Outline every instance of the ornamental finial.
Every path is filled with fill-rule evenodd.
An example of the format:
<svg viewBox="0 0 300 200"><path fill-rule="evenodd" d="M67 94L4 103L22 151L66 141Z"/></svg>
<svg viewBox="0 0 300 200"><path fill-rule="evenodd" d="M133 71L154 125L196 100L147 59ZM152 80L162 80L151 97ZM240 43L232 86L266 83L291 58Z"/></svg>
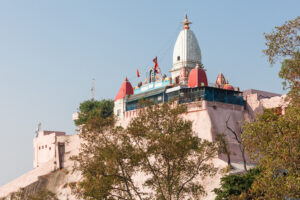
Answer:
<svg viewBox="0 0 300 200"><path fill-rule="evenodd" d="M184 29L189 29L189 24L193 24L192 23L188 21L188 18L186 13L185 18L185 20L181 23L184 25Z"/></svg>

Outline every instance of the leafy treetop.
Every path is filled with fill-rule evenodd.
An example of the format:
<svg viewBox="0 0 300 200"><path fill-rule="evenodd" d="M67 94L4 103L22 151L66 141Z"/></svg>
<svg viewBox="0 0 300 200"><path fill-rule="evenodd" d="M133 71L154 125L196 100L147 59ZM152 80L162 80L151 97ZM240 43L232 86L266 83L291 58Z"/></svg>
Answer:
<svg viewBox="0 0 300 200"><path fill-rule="evenodd" d="M82 102L79 107L78 118L75 122L76 127L77 126L85 124L89 120L90 120L94 117L106 118L112 115L114 106L114 102L111 100L103 100L99 101L93 100L88 100L83 102Z"/></svg>
<svg viewBox="0 0 300 200"><path fill-rule="evenodd" d="M139 115L131 121L127 129L115 126L111 117L103 118L98 115L92 115L83 125L83 130L80 136L84 141L81 145L81 150L78 156L73 157L77 162L75 169L81 171L83 178L80 182L76 184L73 190L79 197L86 199L107 199L112 200L116 199L141 200L159 199L163 200L194 199L200 199L205 193L203 185L200 181L202 177L211 176L216 173L216 169L210 161L217 155L217 148L215 144L201 139L196 136L192 130L192 123L182 118L182 114L186 113L186 107L168 104L154 105L152 105L139 110ZM140 177L138 182L136 177Z"/></svg>
<svg viewBox="0 0 300 200"><path fill-rule="evenodd" d="M255 179L250 191L253 199L284 199L291 198L300 199L300 173L299 169L300 163L300 89L300 55L299 51L300 41L299 33L300 27L300 17L297 17L296 19L289 21L281 26L275 28L276 30L269 34L265 35L267 42L266 44L268 48L264 51L272 65L276 59L283 60L279 75L284 81L284 86L289 88L290 90L287 96L288 106L284 108L285 112L281 115L273 109L264 111L254 122L245 124L244 133L242 136L243 143L251 158L258 160L258 165L263 172Z"/></svg>

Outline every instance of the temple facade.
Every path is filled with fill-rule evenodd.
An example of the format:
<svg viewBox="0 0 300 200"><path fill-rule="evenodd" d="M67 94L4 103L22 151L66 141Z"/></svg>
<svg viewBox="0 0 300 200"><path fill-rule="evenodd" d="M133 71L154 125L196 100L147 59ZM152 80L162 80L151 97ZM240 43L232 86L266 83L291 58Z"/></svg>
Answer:
<svg viewBox="0 0 300 200"><path fill-rule="evenodd" d="M197 38L189 26L191 23L186 16L183 22L183 29L179 34L174 47L173 54L173 66L170 70L171 75L169 77L152 67L148 70L148 75L145 80L133 88L127 77L121 87L115 99L114 113L121 120L126 116L126 112L135 110L138 108L139 100L146 99L158 103L167 102L171 100L175 100L180 104L194 102L202 100L213 102L220 102L228 104L243 106L244 104L242 92L240 92L238 87L234 87L229 84L222 73L217 78L216 82L209 84L206 74L206 69L204 69L201 59L201 53Z"/></svg>
<svg viewBox="0 0 300 200"><path fill-rule="evenodd" d="M221 72L216 78L216 80L210 81L207 78L207 71L203 66L201 52L196 36L190 28L191 23L185 15L182 29L179 34L173 49L173 66L170 70L170 76L167 76L154 66L149 68L147 77L134 88L126 77L115 99L114 113L118 120L118 124L124 127L128 125L133 118L137 116L141 108L139 102L142 100L148 100L160 104L166 102L173 101L179 104L185 104L187 107L187 112L184 117L193 122L193 130L200 138L215 141L217 134L224 134L227 138L232 156L231 160L235 162L243 162L242 157L238 141L235 140L231 130L240 134L245 121L254 119L256 114L263 111L261 103L265 101L258 97L258 93L266 100L276 96L278 97L281 95L257 90L250 90L240 91L239 87L233 87ZM274 98L268 102L273 102L272 106L267 106L268 108L273 107L281 107L284 101L274 101ZM225 155L219 154L219 159L226 161Z"/></svg>

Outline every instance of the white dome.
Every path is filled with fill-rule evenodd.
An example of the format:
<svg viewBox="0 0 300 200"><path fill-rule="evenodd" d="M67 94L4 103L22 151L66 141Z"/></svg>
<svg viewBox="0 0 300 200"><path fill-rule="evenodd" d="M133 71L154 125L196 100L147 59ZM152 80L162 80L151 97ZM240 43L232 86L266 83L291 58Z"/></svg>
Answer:
<svg viewBox="0 0 300 200"><path fill-rule="evenodd" d="M193 32L189 29L185 29L180 32L180 33L177 39L174 47L173 56L173 67L172 71L175 70L185 67L194 68L197 64L201 64L201 53L199 45L196 37Z"/></svg>

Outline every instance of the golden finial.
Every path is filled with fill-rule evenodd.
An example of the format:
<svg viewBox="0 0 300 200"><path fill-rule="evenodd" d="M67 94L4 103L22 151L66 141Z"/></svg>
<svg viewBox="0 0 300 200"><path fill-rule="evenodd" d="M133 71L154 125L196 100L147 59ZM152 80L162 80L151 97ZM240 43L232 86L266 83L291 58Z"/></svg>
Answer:
<svg viewBox="0 0 300 200"><path fill-rule="evenodd" d="M184 25L184 29L189 29L189 24L193 24L192 23L188 21L188 18L186 13L185 18L185 20L181 23Z"/></svg>

